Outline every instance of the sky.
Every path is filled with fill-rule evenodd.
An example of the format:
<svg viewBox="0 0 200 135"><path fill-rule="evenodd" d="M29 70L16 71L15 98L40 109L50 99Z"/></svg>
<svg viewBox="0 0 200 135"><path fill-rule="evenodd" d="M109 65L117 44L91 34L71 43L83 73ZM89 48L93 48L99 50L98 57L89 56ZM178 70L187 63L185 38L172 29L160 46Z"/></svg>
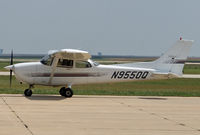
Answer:
<svg viewBox="0 0 200 135"><path fill-rule="evenodd" d="M150 56L158 56L163 53L181 37L185 39L190 39L195 41L191 51L190 56L200 56L200 7L199 9L200 1L198 0L31 0L0 0L0 48L4 48L4 53L10 53L11 49L13 49L14 53L31 54L45 54L50 50L68 48L85 50L94 55L100 52L105 55L127 55Z"/></svg>

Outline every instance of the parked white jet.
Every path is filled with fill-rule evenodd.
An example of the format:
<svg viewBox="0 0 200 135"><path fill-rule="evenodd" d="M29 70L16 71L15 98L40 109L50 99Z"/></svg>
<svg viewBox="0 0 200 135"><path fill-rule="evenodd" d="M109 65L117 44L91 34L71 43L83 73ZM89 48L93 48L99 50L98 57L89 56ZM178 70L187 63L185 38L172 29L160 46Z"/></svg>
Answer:
<svg viewBox="0 0 200 135"><path fill-rule="evenodd" d="M75 84L98 83L110 82L129 81L139 80L154 79L164 79L176 77L181 77L183 68L193 41L189 40L185 40L179 39L166 53L156 60L151 62L139 62L123 64L111 65L101 65L95 62L90 59L91 57L89 53L85 51L70 49L64 49L57 51L51 51L39 62L31 62L25 63L13 64L13 52L11 58L11 65L4 68L10 70L10 77L12 77L12 71L14 72L16 77L21 83L23 82L29 84L29 88L24 91L25 96L32 96L32 89L34 85L59 86L65 86L60 89L60 95L67 97L73 97L73 92L71 86Z"/></svg>

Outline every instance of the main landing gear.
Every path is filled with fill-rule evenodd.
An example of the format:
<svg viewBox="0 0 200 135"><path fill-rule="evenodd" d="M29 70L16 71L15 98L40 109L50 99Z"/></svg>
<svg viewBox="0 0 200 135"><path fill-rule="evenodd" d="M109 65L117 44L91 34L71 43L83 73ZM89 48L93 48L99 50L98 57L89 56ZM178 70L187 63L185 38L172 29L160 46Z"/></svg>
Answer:
<svg viewBox="0 0 200 135"><path fill-rule="evenodd" d="M24 91L24 94L26 97L30 97L32 94L32 90L31 90L33 87L33 85L30 85L29 88Z"/></svg>
<svg viewBox="0 0 200 135"><path fill-rule="evenodd" d="M69 98L73 96L73 92L71 88L68 88L62 87L59 92L61 96L63 96Z"/></svg>
<svg viewBox="0 0 200 135"><path fill-rule="evenodd" d="M63 96L67 98L69 98L73 96L73 92L71 88L68 88L62 87L59 92L61 96ZM24 91L24 95L27 97L30 97L32 94L32 90L31 90L33 87L33 85L30 85L29 88Z"/></svg>

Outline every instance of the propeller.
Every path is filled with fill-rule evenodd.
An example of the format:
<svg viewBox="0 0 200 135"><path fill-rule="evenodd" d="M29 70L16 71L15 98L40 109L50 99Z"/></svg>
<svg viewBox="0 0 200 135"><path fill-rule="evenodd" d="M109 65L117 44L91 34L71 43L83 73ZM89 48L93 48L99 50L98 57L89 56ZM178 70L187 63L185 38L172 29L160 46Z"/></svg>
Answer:
<svg viewBox="0 0 200 135"><path fill-rule="evenodd" d="M13 65L13 49L11 52L10 63L10 65ZM13 72L11 68L10 71L10 88L12 84L12 72Z"/></svg>

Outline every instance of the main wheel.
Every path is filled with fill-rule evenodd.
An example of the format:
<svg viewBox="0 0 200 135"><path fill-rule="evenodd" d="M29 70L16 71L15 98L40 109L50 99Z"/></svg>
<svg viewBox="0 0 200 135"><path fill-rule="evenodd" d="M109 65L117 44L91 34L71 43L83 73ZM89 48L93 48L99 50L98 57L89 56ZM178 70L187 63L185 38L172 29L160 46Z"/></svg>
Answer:
<svg viewBox="0 0 200 135"><path fill-rule="evenodd" d="M24 95L27 97L30 97L32 94L32 90L31 89L27 89L24 91Z"/></svg>
<svg viewBox="0 0 200 135"><path fill-rule="evenodd" d="M63 87L62 87L59 92L61 96L65 96L65 89L67 88Z"/></svg>
<svg viewBox="0 0 200 135"><path fill-rule="evenodd" d="M72 89L68 88L66 88L65 91L64 96L68 98L72 97L73 96L73 92Z"/></svg>

